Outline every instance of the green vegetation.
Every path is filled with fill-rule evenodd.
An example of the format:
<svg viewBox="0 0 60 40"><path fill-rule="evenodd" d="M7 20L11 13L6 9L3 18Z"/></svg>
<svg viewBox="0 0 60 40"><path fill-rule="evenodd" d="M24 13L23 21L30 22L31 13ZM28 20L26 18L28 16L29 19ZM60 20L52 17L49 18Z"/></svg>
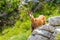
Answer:
<svg viewBox="0 0 60 40"><path fill-rule="evenodd" d="M35 4L32 2L31 2L27 5L25 5L20 8L19 9L19 5L21 1L19 0L0 0L0 16L1 14L0 19L0 40L27 40L27 39L31 33L31 23L30 18L27 13L28 13L29 10L32 10L33 7L34 9L35 5L36 7L38 3L36 4ZM54 3L48 2L44 4L41 9L37 10L34 14L33 12L34 17L38 17L39 15L44 14L45 15L47 19L52 16L60 16L60 4L58 3ZM60 40L60 36L58 37L59 39L56 40ZM58 1L59 1L60 0L58 0Z"/></svg>
<svg viewBox="0 0 60 40"><path fill-rule="evenodd" d="M59 35L56 35L55 39L58 40L60 40L60 35L59 37L60 33L56 33Z"/></svg>

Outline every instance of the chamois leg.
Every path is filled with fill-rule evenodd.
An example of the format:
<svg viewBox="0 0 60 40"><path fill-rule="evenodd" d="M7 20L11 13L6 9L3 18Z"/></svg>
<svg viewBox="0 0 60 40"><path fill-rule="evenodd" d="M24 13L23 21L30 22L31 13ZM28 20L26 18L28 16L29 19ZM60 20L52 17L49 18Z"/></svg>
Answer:
<svg viewBox="0 0 60 40"><path fill-rule="evenodd" d="M32 33L34 29L34 28L32 25Z"/></svg>
<svg viewBox="0 0 60 40"><path fill-rule="evenodd" d="M45 25L45 22L42 24Z"/></svg>

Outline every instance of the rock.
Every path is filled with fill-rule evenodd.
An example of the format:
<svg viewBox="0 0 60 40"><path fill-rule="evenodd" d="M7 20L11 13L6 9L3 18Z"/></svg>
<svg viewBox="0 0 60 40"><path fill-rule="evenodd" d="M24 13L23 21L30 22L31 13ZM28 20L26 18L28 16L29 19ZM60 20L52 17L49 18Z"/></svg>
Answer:
<svg viewBox="0 0 60 40"><path fill-rule="evenodd" d="M54 29L60 29L60 26L52 26L56 28Z"/></svg>
<svg viewBox="0 0 60 40"><path fill-rule="evenodd" d="M41 29L44 30L48 31L52 33L54 32L55 28L52 26L48 24L47 24L43 25L44 26L37 28L41 30Z"/></svg>
<svg viewBox="0 0 60 40"><path fill-rule="evenodd" d="M39 2L39 0L31 0L34 2Z"/></svg>
<svg viewBox="0 0 60 40"><path fill-rule="evenodd" d="M52 40L56 40L56 38L60 33L60 29L58 28L59 29L55 29L54 33L52 34L53 36L49 39Z"/></svg>
<svg viewBox="0 0 60 40"><path fill-rule="evenodd" d="M52 17L48 19L48 21L49 23L41 26L33 31L32 34L28 39L29 40L55 40L55 38L56 38L59 33L60 35L60 16L54 16L56 17Z"/></svg>
<svg viewBox="0 0 60 40"><path fill-rule="evenodd" d="M50 40L51 37L53 32L54 32L55 28L54 30L54 27L47 24L46 25L42 25L42 26L36 29L32 32L32 35L27 39L30 40Z"/></svg>
<svg viewBox="0 0 60 40"><path fill-rule="evenodd" d="M60 25L60 16L54 16L56 17L52 17L48 19L49 24L53 26L57 26Z"/></svg>
<svg viewBox="0 0 60 40"><path fill-rule="evenodd" d="M37 30L34 30L32 34L35 35L35 34L45 36L43 37L49 38L50 38L50 37L52 33L49 32L45 30L41 30L35 29Z"/></svg>
<svg viewBox="0 0 60 40"><path fill-rule="evenodd" d="M32 35L27 39L30 40L49 40L49 39L40 35Z"/></svg>

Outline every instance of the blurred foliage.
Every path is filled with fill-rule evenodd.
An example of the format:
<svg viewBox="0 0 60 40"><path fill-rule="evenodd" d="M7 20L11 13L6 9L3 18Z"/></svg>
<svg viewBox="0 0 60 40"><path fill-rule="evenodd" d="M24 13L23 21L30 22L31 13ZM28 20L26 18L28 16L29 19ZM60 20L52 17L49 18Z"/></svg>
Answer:
<svg viewBox="0 0 60 40"><path fill-rule="evenodd" d="M0 0L0 32L1 30L0 34L0 40L27 40L27 39L31 33L31 24L30 17L28 15L28 11L32 10L33 12L34 10L39 4L40 3L41 3L43 4L39 6L42 6L40 7L33 13L34 17L37 17L42 14L46 16L47 19L52 16L60 16L60 3L59 5L60 1L60 0L56 0L52 2L50 1L45 0L47 2L44 2L44 0L39 0L41 1L39 3L31 2L33 1L27 3L29 4L26 5L21 6L23 7L18 7L20 6L20 2L22 2L22 0ZM59 38L58 36L59 39L56 40L60 40L60 36ZM1 29L1 28L2 28L3 29Z"/></svg>
<svg viewBox="0 0 60 40"><path fill-rule="evenodd" d="M59 37L60 33L60 32L58 33L57 34L55 38L55 40L60 40L60 35Z"/></svg>
<svg viewBox="0 0 60 40"><path fill-rule="evenodd" d="M19 7L20 0L0 0L0 26L6 25L10 24L8 25L12 24L11 25L15 23L15 20L14 19L18 18L19 12L18 5Z"/></svg>

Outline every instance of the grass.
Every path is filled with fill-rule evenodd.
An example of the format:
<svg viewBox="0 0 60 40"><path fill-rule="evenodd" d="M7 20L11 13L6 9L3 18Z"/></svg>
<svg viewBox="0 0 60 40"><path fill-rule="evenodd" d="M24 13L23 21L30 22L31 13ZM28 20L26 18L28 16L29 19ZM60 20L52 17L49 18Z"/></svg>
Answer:
<svg viewBox="0 0 60 40"><path fill-rule="evenodd" d="M17 21L15 25L13 26L15 27L6 28L3 30L1 35L0 36L0 40L27 40L28 37L31 33L30 26L27 26L31 24L27 22L29 22L30 21L23 22L23 23L19 21Z"/></svg>

